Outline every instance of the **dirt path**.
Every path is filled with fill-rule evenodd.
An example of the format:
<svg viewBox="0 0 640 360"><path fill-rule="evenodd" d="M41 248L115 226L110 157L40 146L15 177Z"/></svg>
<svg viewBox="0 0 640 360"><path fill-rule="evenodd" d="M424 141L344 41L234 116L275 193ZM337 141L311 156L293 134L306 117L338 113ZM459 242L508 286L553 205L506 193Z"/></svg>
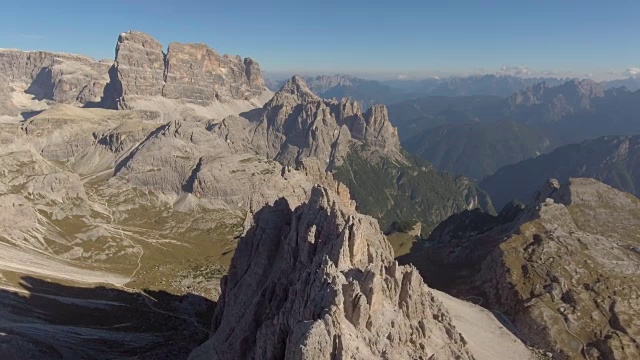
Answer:
<svg viewBox="0 0 640 360"><path fill-rule="evenodd" d="M145 253L142 246L133 242L127 235L126 237L121 226L115 224L114 217L114 210L110 207L106 201L98 201L98 197L95 195L95 191L91 192L91 196L96 197L95 202L99 203L108 211L104 214L110 218L110 227L118 230L123 241L126 241L138 250L139 254L137 261L137 267L129 276L129 280L125 283L116 285L127 292L140 294L142 296L145 303L149 308L156 312L169 316L189 321L197 328L205 333L210 334L210 331L201 326L196 319L180 315L163 310L156 307L152 302L157 302L157 300L143 291L126 286L126 284L134 280L135 276L142 266L142 259Z"/></svg>

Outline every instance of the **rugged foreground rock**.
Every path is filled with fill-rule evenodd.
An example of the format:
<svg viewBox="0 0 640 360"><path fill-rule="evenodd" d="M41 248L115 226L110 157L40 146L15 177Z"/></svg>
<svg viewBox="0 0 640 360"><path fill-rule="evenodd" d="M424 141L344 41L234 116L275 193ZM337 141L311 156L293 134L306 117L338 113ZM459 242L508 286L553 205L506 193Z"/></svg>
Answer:
<svg viewBox="0 0 640 360"><path fill-rule="evenodd" d="M210 317L206 313L219 293L219 279L225 273L247 215L285 195L294 206L307 199L313 183L321 182L331 186L349 200L348 190L333 183L324 174L316 179L310 162L307 172L297 171L255 154L234 154L229 152L225 141L208 131L208 120L195 118L164 122L159 113L140 110L85 109L63 104L57 104L24 122L0 123L0 334L0 359L43 358L102 358L181 359L206 338Z"/></svg>
<svg viewBox="0 0 640 360"><path fill-rule="evenodd" d="M558 359L634 359L640 357L640 321L640 295L636 280L640 275L640 239L638 232L640 221L640 200L632 195L614 189L595 180L577 178L561 186L556 180L548 182L528 207L515 204L509 206L497 217L474 211L452 216L434 230L423 253L404 257L418 266L429 284L436 284L457 295L480 301L485 307L511 319L519 335L531 345L551 351Z"/></svg>
<svg viewBox="0 0 640 360"><path fill-rule="evenodd" d="M449 313L437 295L425 285L413 267L396 265L392 250L373 218L358 214L329 190L317 186L312 189L309 201L293 210L284 198L256 212L251 229L240 241L227 276L223 279L223 289L214 315L211 338L192 353L190 359L335 359L474 359L467 340L456 328ZM514 350L513 357L531 355L516 340L516 347L504 340L504 345Z"/></svg>

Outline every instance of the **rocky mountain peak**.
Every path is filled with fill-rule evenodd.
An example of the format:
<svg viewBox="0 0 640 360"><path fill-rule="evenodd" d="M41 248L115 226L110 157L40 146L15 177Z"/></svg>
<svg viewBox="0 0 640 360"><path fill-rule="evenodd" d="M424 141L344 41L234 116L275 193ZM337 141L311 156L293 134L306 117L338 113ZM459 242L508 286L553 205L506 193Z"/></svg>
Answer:
<svg viewBox="0 0 640 360"><path fill-rule="evenodd" d="M334 87L339 86L351 86L359 80L351 76L345 75L338 74L334 75L320 75L310 79L311 87L315 92L322 93Z"/></svg>
<svg viewBox="0 0 640 360"><path fill-rule="evenodd" d="M164 81L165 61L165 57L162 45L148 34L140 32L129 31L120 34L116 47L115 62L113 66L113 71L110 71L110 81L111 85L118 85L113 96L122 101L129 95L154 96L161 96ZM121 103L118 107L126 107L125 103Z"/></svg>
<svg viewBox="0 0 640 360"><path fill-rule="evenodd" d="M579 105L581 110L589 109L591 99L595 98L604 97L605 91L602 85L590 79L573 79L560 86L558 92L572 103Z"/></svg>
<svg viewBox="0 0 640 360"><path fill-rule="evenodd" d="M27 112L46 105L39 101L46 100L75 105L82 105L99 102L105 85L108 81L108 74L109 64L98 62L87 56L39 51L4 50L0 51L0 73L5 76L12 86L10 93L24 95L24 100L15 105L21 108L19 112ZM12 101L12 96L7 96L2 101ZM15 112L11 112L6 115L15 115Z"/></svg>
<svg viewBox="0 0 640 360"><path fill-rule="evenodd" d="M546 83L535 84L513 94L507 100L509 107L519 115L526 119L530 119L537 122L552 121L559 121L566 115L581 112L590 112L594 110L593 99L604 97L605 92L602 85L588 79L573 79L557 86L550 86Z"/></svg>
<svg viewBox="0 0 640 360"><path fill-rule="evenodd" d="M362 110L359 103L352 99L346 98L342 98L339 104L340 117L345 118L351 116L362 116Z"/></svg>
<svg viewBox="0 0 640 360"><path fill-rule="evenodd" d="M400 144L397 131L390 123L386 107L382 105L376 105L363 114L359 104L353 100L345 99L340 101L323 99L317 96L311 91L302 77L292 76L261 109L245 114L246 118L227 119L214 127L213 131L222 132L239 151L254 151L288 165L299 166L304 158L316 158L325 164L327 170L331 170L350 150L351 146L358 143L367 145L368 151L388 154L392 159L400 156ZM231 131L230 128L246 128Z"/></svg>
<svg viewBox="0 0 640 360"><path fill-rule="evenodd" d="M535 192L533 198L531 206L536 206L546 201L546 199L551 198L554 194L556 192L561 188L561 186L558 180L551 178L553 179L548 179L546 183L541 187L541 189Z"/></svg>
<svg viewBox="0 0 640 360"><path fill-rule="evenodd" d="M105 92L105 105L118 108L135 108L134 103L159 101L150 97L158 97L206 107L220 103L231 103L241 101L259 101L264 93L270 95L264 84L259 65L255 60L249 58L243 59L239 56L221 55L205 44L183 44L175 42L169 44L165 55L162 45L150 35L140 32L131 31L120 34L118 39L115 62L110 73L110 86Z"/></svg>
<svg viewBox="0 0 640 360"><path fill-rule="evenodd" d="M301 103L309 101L317 101L322 99L314 94L309 88L304 78L297 75L295 75L287 81L275 95L272 102L282 103L283 98L289 99L295 101L293 102Z"/></svg>
<svg viewBox="0 0 640 360"><path fill-rule="evenodd" d="M137 46L154 51L163 51L162 44L148 34L143 32L133 31L128 31L120 34L117 41L116 50L116 56L117 58L122 47L126 48L130 46Z"/></svg>
<svg viewBox="0 0 640 360"><path fill-rule="evenodd" d="M375 219L358 214L340 202L340 198L325 188L317 186L312 189L308 202L292 210L283 198L257 212L251 228L239 243L228 274L223 280L223 289L215 312L210 339L191 354L191 359L226 358L251 358L322 359L345 358L363 359L384 358L446 358L473 359L464 339L453 324L449 313L412 267L397 266L391 247L379 229Z"/></svg>

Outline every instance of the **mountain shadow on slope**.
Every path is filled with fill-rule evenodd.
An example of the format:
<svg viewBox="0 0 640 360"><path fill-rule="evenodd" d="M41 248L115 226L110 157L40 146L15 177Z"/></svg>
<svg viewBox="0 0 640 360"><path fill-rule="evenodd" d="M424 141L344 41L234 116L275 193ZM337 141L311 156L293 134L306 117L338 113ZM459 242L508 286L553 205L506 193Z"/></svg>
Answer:
<svg viewBox="0 0 640 360"><path fill-rule="evenodd" d="M193 348L206 340L215 302L195 294L175 295L162 291L146 290L142 293L132 293L122 290L104 287L87 288L61 284L29 276L21 277L21 288L19 292L6 289L0 289L0 333L0 351L3 359L45 358L49 359L94 358L127 359L134 357L138 359L186 359Z"/></svg>

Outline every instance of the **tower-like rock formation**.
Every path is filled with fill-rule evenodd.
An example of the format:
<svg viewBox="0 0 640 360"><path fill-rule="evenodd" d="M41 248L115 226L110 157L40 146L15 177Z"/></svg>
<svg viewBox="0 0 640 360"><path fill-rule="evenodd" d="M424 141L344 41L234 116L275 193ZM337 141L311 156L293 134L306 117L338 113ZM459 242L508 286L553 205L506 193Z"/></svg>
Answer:
<svg viewBox="0 0 640 360"><path fill-rule="evenodd" d="M411 266L398 266L393 259L393 251L373 218L358 214L328 189L318 186L312 189L309 201L292 211L284 198L256 212L253 226L241 240L235 253L229 273L223 281L223 289L215 312L211 338L192 353L191 359L376 359L469 359L473 358L464 339L452 323L449 313Z"/></svg>
<svg viewBox="0 0 640 360"><path fill-rule="evenodd" d="M117 42L115 62L109 73L110 85L105 93L105 105L114 108L133 108L136 100L150 101L148 97L158 97L206 107L212 104L227 103L236 100L252 101L261 98L264 93L270 94L265 86L258 63L254 59L219 54L205 44L192 44L170 43L165 54L161 43L145 33L129 31L120 35Z"/></svg>

